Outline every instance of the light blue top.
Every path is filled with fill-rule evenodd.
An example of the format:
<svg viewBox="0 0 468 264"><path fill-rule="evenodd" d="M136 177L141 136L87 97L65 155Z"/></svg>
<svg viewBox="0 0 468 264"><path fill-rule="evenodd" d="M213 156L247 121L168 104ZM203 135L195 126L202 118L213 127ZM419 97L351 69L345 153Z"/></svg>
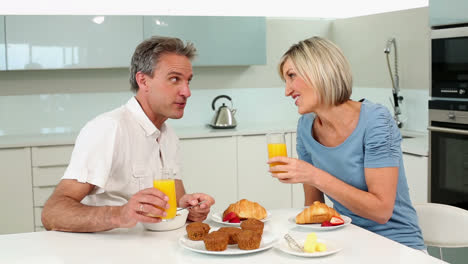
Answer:
<svg viewBox="0 0 468 264"><path fill-rule="evenodd" d="M336 210L341 214L351 217L354 224L400 243L416 249L425 249L421 231L418 225L417 214L411 203L402 157L401 144L401 135L390 113L384 106L366 100L362 102L358 124L355 129L345 141L336 147L325 147L312 137L312 125L315 118L314 114L303 115L299 120L297 132L297 151L300 159L309 162L316 167L329 173L339 179L361 190L368 191L363 168L399 167L399 173L396 197L393 214L387 223L381 224L357 215L332 198L328 197L333 203Z"/></svg>

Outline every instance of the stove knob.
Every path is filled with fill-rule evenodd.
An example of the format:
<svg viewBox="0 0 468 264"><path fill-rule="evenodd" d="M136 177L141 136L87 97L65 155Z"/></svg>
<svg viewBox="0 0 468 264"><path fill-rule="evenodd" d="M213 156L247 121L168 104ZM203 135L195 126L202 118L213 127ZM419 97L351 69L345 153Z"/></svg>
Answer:
<svg viewBox="0 0 468 264"><path fill-rule="evenodd" d="M454 120L455 120L455 116L456 117L454 113L449 113L448 116L449 119Z"/></svg>

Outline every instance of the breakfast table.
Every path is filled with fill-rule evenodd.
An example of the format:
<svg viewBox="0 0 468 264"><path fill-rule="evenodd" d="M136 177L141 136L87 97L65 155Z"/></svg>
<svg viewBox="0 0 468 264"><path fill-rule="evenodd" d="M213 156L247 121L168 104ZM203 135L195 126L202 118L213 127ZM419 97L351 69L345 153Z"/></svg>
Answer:
<svg viewBox="0 0 468 264"><path fill-rule="evenodd" d="M421 251L408 247L356 226L351 223L340 227L325 231L297 225L291 220L301 209L295 209L277 209L268 211L270 216L265 225L262 243L259 251L252 252L229 249L219 255L203 251L197 252L182 242L186 241L186 231L184 227L175 230L162 232L148 231L140 224L130 229L116 229L104 232L90 233L73 233L50 231L4 235L0 235L0 263L45 263L49 264L62 263L179 263L326 263L340 264L359 263L445 263ZM300 241L313 231L318 238L326 243L334 253L321 255L310 252L306 257L293 255L286 252L292 250L284 248L287 244L283 238L285 234L289 234L295 239ZM209 217L205 222L214 229L225 226ZM199 241L190 243L204 243Z"/></svg>

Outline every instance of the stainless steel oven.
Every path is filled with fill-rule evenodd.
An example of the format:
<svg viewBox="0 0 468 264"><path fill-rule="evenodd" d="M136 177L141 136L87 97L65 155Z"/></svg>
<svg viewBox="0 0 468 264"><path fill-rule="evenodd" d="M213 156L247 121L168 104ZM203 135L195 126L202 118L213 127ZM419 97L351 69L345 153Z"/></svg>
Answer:
<svg viewBox="0 0 468 264"><path fill-rule="evenodd" d="M452 205L468 210L468 100L452 99L454 100L438 100L431 99L429 102L429 152L430 201L436 203L440 203Z"/></svg>

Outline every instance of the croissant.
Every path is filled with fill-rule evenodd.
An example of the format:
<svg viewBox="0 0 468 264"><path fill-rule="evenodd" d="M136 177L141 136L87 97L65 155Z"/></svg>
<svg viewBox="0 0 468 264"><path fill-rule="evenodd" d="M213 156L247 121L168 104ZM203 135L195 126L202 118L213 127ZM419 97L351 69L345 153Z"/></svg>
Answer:
<svg viewBox="0 0 468 264"><path fill-rule="evenodd" d="M296 216L296 224L300 224L321 223L325 221L330 221L330 219L334 216L341 216L334 209L329 207L324 203L318 202L320 201L315 201L315 202Z"/></svg>
<svg viewBox="0 0 468 264"><path fill-rule="evenodd" d="M267 213L264 207L263 208L260 204L245 199L241 199L241 200L235 203L229 205L229 206L223 213L223 218L230 212L235 212L240 219L254 218L258 220L260 220L266 218L267 214Z"/></svg>

